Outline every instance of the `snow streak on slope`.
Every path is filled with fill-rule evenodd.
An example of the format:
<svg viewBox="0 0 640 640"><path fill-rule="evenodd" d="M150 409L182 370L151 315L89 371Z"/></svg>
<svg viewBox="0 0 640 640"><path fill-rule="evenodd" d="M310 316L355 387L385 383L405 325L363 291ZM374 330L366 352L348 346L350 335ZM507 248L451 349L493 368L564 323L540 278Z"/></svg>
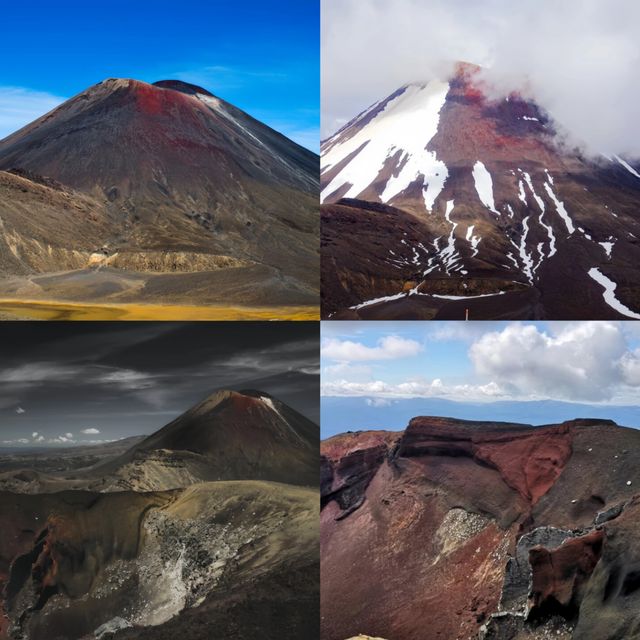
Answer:
<svg viewBox="0 0 640 640"><path fill-rule="evenodd" d="M470 243L473 252L471 257L475 257L478 252L478 245L482 238L478 236L473 235L473 232L475 225L470 225L467 229L466 236L466 240Z"/></svg>
<svg viewBox="0 0 640 640"><path fill-rule="evenodd" d="M640 178L640 173L637 172L634 168L621 158L620 157L616 155L615 157L618 162L630 172L630 173L638 178Z"/></svg>
<svg viewBox="0 0 640 640"><path fill-rule="evenodd" d="M221 100L215 97L197 93L196 98L209 107L213 111L227 119L235 128L239 129L254 142L256 146L265 149L270 155L284 166L287 171L295 175L311 185L317 185L317 182L313 182L302 170L289 162L271 146L267 144L241 123L238 118L234 117L230 111L225 106Z"/></svg>
<svg viewBox="0 0 640 640"><path fill-rule="evenodd" d="M443 162L438 160L435 152L426 150L427 146L438 130L441 109L444 104L449 88L448 82L432 81L427 84L410 84L398 95L387 103L384 109L352 136L341 140L350 127L342 131L326 143L326 150L322 155L322 173L339 165L352 156L321 193L322 201L346 185L350 185L343 197L355 198L376 181L385 164L392 158L395 164L392 175L382 187L380 198L383 202L388 202L408 188L415 180L422 180L425 207L430 211L448 176L447 169Z"/></svg>
<svg viewBox="0 0 640 640"><path fill-rule="evenodd" d="M557 252L556 247L556 240L551 226L546 224L543 219L545 214L545 208L544 201L537 194L534 189L530 175L525 172L521 172L524 177L533 197L541 211L538 221L542 227L546 229L549 240L549 252L547 257L552 257ZM540 263L544 259L544 255L542 251L540 251Z"/></svg>
<svg viewBox="0 0 640 640"><path fill-rule="evenodd" d="M452 221L450 216L454 206L454 200L448 200L446 204L445 218L452 226L448 240L448 244L442 251L439 256L441 261L444 263L445 269L448 275L450 269L457 260L455 245L455 237L454 233L458 223Z"/></svg>
<svg viewBox="0 0 640 640"><path fill-rule="evenodd" d="M563 202L559 200L551 187L550 183L545 183L545 188L549 196L555 203L557 212L561 216L564 221L567 228L569 234L573 234L575 230L573 223L565 207Z"/></svg>
<svg viewBox="0 0 640 640"><path fill-rule="evenodd" d="M533 264L533 260L531 256L527 251L527 245L526 241L529 230L528 222L530 216L528 215L522 220L523 232L521 238L520 246L514 244L518 250L524 265L523 269L530 283L533 283L533 273L534 269Z"/></svg>
<svg viewBox="0 0 640 640"><path fill-rule="evenodd" d="M497 215L501 215L499 213L495 208L492 179L490 174L483 163L478 159L473 168L473 176L476 190L481 201L488 209Z"/></svg>
<svg viewBox="0 0 640 640"><path fill-rule="evenodd" d="M640 319L640 314L634 312L627 307L617 299L615 295L616 283L600 272L598 268L594 267L589 270L588 275L605 288L603 295L604 299L607 304L621 314L634 319Z"/></svg>

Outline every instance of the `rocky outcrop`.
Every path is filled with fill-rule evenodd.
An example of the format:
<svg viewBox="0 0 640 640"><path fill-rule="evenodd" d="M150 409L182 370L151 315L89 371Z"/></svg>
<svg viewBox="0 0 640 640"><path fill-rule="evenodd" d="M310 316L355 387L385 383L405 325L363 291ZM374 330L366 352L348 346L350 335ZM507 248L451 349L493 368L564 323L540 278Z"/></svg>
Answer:
<svg viewBox="0 0 640 640"><path fill-rule="evenodd" d="M337 519L344 518L361 506L364 501L367 486L390 453L392 444L397 435L391 432L359 432L342 435L325 442L321 459L321 507L334 500L342 510Z"/></svg>
<svg viewBox="0 0 640 640"><path fill-rule="evenodd" d="M572 618L579 611L585 586L601 556L605 533L601 530L596 530L585 535L568 539L554 550L539 546L533 547L529 553L529 560L532 576L529 617L533 619L538 618L545 618L554 613L559 613L568 618Z"/></svg>

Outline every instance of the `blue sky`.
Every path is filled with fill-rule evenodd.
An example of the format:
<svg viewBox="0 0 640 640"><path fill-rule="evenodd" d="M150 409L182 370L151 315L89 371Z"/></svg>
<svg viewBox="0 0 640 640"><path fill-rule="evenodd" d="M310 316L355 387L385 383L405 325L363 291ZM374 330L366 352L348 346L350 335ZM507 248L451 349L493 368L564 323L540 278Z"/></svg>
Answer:
<svg viewBox="0 0 640 640"><path fill-rule="evenodd" d="M468 419L495 419L538 424L564 420L570 417L610 417L630 426L640 426L638 400L640 389L640 326L633 322L524 322L520 323L480 322L405 322L322 322L321 374L322 378L322 426L324 436L347 429L370 428L404 428L409 417L420 414L446 415Z"/></svg>
<svg viewBox="0 0 640 640"><path fill-rule="evenodd" d="M0 53L4 63L0 68L0 139L50 109L61 101L108 77L130 77L149 82L175 78L199 84L316 152L319 145L319 2L284 0L234 2L218 0L147 1L115 0L90 2L74 0L62 0L55 3L41 1L10 3L3 7L3 24Z"/></svg>

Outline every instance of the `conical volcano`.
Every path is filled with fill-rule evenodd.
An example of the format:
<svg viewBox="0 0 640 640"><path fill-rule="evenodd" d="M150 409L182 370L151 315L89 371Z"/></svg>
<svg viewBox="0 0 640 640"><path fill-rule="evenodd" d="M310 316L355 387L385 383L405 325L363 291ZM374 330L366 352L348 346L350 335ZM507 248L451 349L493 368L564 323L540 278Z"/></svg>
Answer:
<svg viewBox="0 0 640 640"><path fill-rule="evenodd" d="M184 479L188 474L193 481L212 480L267 480L299 485L316 486L319 477L318 426L268 393L252 390L239 391L221 390L214 393L158 431L134 446L124 454L96 470L99 475L115 473L120 477L138 482L146 467L152 470L147 480L157 488L166 488L174 483L177 468ZM164 484L161 476L164 471L167 475Z"/></svg>
<svg viewBox="0 0 640 640"><path fill-rule="evenodd" d="M0 243L6 244L12 263L2 266L7 275L37 274L74 268L106 269L110 287L102 286L101 295L114 286L131 288L133 301L165 301L170 295L200 302L237 300L246 304L312 304L317 297L318 157L229 103L196 86L171 80L150 84L130 79L109 79L91 87L0 142L0 169L17 173L31 184L14 186L10 174L0 174L12 182L0 195L0 212L4 225ZM179 283L162 281L141 287L140 282L114 285L115 275L108 269L121 273L179 273L225 272L224 282L218 273L207 281L193 278ZM47 210L57 195L48 180L67 192L66 201L55 209L56 225ZM43 257L57 252L65 255L55 265L43 264ZM91 197L92 218L78 215ZM74 223L73 233L59 233L71 217ZM91 296L92 290L75 294ZM129 292L118 291L120 300ZM42 194L42 183L50 190Z"/></svg>
<svg viewBox="0 0 640 640"><path fill-rule="evenodd" d="M563 128L533 101L515 92L503 98L491 97L478 66L459 64L452 78L407 84L358 115L322 145L323 251L323 313L338 318L425 318L462 319L467 308L473 319L492 318L618 319L640 317L639 278L640 238L640 165L614 155L588 156L567 144Z"/></svg>

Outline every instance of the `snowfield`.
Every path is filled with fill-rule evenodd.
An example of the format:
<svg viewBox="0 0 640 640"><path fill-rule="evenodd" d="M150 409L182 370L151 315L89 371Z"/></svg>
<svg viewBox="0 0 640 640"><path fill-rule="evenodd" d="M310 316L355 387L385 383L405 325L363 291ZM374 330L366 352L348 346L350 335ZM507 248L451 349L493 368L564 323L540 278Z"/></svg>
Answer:
<svg viewBox="0 0 640 640"><path fill-rule="evenodd" d="M443 187L448 174L446 165L436 157L436 153L425 149L437 132L442 108L449 90L449 84L435 80L425 84L413 84L406 86L400 94L388 102L382 110L360 130L347 140L340 141L341 131L328 141L322 154L321 173L348 161L321 193L321 201L345 186L350 185L344 197L355 198L375 182L386 163L393 159L394 171L381 190L380 201L387 203L400 194L417 179L422 179L425 207L430 213L436 199ZM360 116L352 126L361 121L364 116Z"/></svg>

